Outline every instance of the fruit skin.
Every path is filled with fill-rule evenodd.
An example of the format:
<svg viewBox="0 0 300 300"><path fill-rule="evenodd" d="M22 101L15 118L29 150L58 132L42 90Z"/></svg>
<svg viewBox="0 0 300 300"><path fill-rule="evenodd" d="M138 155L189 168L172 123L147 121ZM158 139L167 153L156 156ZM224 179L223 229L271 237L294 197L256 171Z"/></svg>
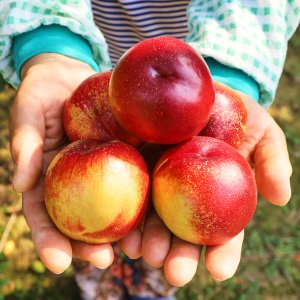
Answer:
<svg viewBox="0 0 300 300"><path fill-rule="evenodd" d="M121 57L113 72L109 88L109 94L112 111L120 124L129 132L147 142L161 144L174 144L185 140L199 133L207 123L214 103L214 91L212 79L208 68L203 58L188 44L178 39L166 35L145 40L136 44Z"/></svg>
<svg viewBox="0 0 300 300"><path fill-rule="evenodd" d="M149 175L145 162L139 152L132 147L119 141L113 141L102 143L96 140L79 140L69 145L56 155L48 168L45 180L45 205L52 220L61 232L73 239L89 243L103 243L116 241L123 237L139 223L147 207L149 192Z"/></svg>
<svg viewBox="0 0 300 300"><path fill-rule="evenodd" d="M209 137L197 136L175 147L163 154L156 166L153 174L152 193L154 207L159 215L171 232L182 239L196 244L207 245L218 245L224 243L239 233L250 221L256 209L257 197L257 190L255 180L248 162L231 146L223 141Z"/></svg>
<svg viewBox="0 0 300 300"><path fill-rule="evenodd" d="M208 123L205 128L201 131L199 135L209 136L220 139L226 142L236 148L238 148L246 138L247 116L247 110L245 105L242 99L236 91L226 85L219 82L214 82L215 92L215 103Z"/></svg>
<svg viewBox="0 0 300 300"><path fill-rule="evenodd" d="M102 72L91 76L84 80L66 101L64 106L63 119L65 131L70 141L75 141L81 139L96 139L103 142L117 139L136 147L140 145L142 141L125 131L119 124L113 114L109 102L108 95L109 83L112 72Z"/></svg>

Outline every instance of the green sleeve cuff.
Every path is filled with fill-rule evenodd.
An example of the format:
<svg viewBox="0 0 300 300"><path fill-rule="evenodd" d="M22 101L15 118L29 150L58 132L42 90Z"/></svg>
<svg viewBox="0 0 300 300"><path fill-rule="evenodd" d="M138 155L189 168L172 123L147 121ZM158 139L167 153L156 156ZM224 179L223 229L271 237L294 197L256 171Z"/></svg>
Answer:
<svg viewBox="0 0 300 300"><path fill-rule="evenodd" d="M242 71L238 69L229 67L220 63L214 59L210 57L206 57L205 60L210 70L213 80L221 82L236 90L237 90L246 94L256 101L258 102L260 95L259 91L259 87L256 81L251 77Z"/></svg>
<svg viewBox="0 0 300 300"><path fill-rule="evenodd" d="M33 30L21 34L14 37L13 46L13 55L16 71L20 78L20 71L23 64L32 57L39 54L49 52L62 54L82 61L89 65L97 72L99 71L98 65L93 58L92 50L90 45L83 37L72 32L66 27L54 24L56 25L41 26Z"/></svg>

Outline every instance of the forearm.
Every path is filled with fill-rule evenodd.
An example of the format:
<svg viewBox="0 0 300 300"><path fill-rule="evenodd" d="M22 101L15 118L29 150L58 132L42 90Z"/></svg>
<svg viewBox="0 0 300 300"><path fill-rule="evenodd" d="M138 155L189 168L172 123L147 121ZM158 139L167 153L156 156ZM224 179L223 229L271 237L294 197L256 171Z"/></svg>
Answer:
<svg viewBox="0 0 300 300"><path fill-rule="evenodd" d="M106 43L103 36L94 23L92 13L87 1L61 1L50 1L44 2L35 0L30 2L26 1L2 1L0 15L2 22L1 29L0 58L0 71L5 79L16 88L19 84L19 78L15 66L13 54L13 45L15 40L20 42L19 38L24 34L28 34L38 28L47 27L42 25L47 25L58 24L70 30L71 34L78 35L85 39L85 41L91 49L91 62L93 59L100 69L110 69L110 62ZM41 40L46 44L45 50L50 51L48 46L54 43L50 33L49 35L46 31ZM66 49L67 44L67 40L60 39L58 47Z"/></svg>
<svg viewBox="0 0 300 300"><path fill-rule="evenodd" d="M250 76L258 83L260 96L259 102L266 107L270 105L274 97L278 82L282 72L287 48L287 42L299 23L300 13L299 8L299 1L270 1L272 0L244 2L239 0L233 1L208 1L192 0L188 9L188 17L190 32L187 40L198 52L207 57L211 57L224 65L241 70Z"/></svg>

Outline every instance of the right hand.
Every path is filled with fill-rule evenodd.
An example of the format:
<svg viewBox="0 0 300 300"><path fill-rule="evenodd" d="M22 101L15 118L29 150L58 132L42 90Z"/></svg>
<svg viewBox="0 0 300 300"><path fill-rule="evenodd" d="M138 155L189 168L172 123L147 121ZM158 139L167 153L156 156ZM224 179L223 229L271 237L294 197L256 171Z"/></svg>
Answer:
<svg viewBox="0 0 300 300"><path fill-rule="evenodd" d="M97 267L106 268L113 262L113 251L110 244L94 245L89 245L85 243L70 240L66 236L59 232L49 218L44 202L44 177L48 166L54 155L67 143L63 127L62 113L65 101L83 80L95 73L93 69L83 62L59 54L49 53L43 53L32 58L23 65L21 74L22 80L17 92L11 111L10 129L11 139L11 151L15 166L13 185L15 191L23 193L23 212L32 234L32 238L39 256L47 268L54 273L62 273L70 264L73 256L90 262Z"/></svg>
<svg viewBox="0 0 300 300"><path fill-rule="evenodd" d="M281 206L286 204L290 200L291 194L290 177L292 173L292 167L290 161L284 134L280 128L265 109L248 96L239 92L240 95L246 106L248 113L247 135L245 140L238 150L241 155L248 160L254 169L256 181L259 193L269 202L275 205ZM195 275L202 252L202 246L189 243L173 236L163 222L154 211L150 211L146 218L141 240L133 239L130 234L123 240L121 245L125 253L130 256L130 250L140 247L143 258L149 265L155 268L163 268L167 280L174 286L182 286L190 282ZM234 275L240 262L244 232L244 230L224 244L216 246L212 246L206 247L205 256L205 263L207 270L211 273L212 277L219 281L228 279ZM137 232L134 237L138 237ZM131 247L127 247L129 243Z"/></svg>

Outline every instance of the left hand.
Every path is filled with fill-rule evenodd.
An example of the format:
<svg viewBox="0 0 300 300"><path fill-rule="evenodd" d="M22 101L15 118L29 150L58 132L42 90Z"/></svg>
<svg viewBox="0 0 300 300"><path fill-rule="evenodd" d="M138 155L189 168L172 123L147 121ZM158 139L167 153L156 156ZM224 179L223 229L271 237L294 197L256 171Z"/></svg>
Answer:
<svg viewBox="0 0 300 300"><path fill-rule="evenodd" d="M286 142L284 134L280 128L265 109L245 94L239 93L243 100L247 108L248 114L247 136L243 144L239 147L238 151L243 157L247 159L254 169L258 190L262 197L274 205L285 205L289 200L291 195L290 178L292 172L292 168L289 159ZM135 230L118 243L119 245L126 254L133 259L143 255L144 260L151 266L155 268L163 267L166 279L174 286L182 286L190 282L195 275L203 247L198 245L192 244L173 236L154 211L151 211L146 218L143 230L143 235L140 229ZM215 279L220 281L225 280L233 276L236 271L240 261L242 245L244 236L244 231L243 231L223 245L206 247L205 264L207 269Z"/></svg>

